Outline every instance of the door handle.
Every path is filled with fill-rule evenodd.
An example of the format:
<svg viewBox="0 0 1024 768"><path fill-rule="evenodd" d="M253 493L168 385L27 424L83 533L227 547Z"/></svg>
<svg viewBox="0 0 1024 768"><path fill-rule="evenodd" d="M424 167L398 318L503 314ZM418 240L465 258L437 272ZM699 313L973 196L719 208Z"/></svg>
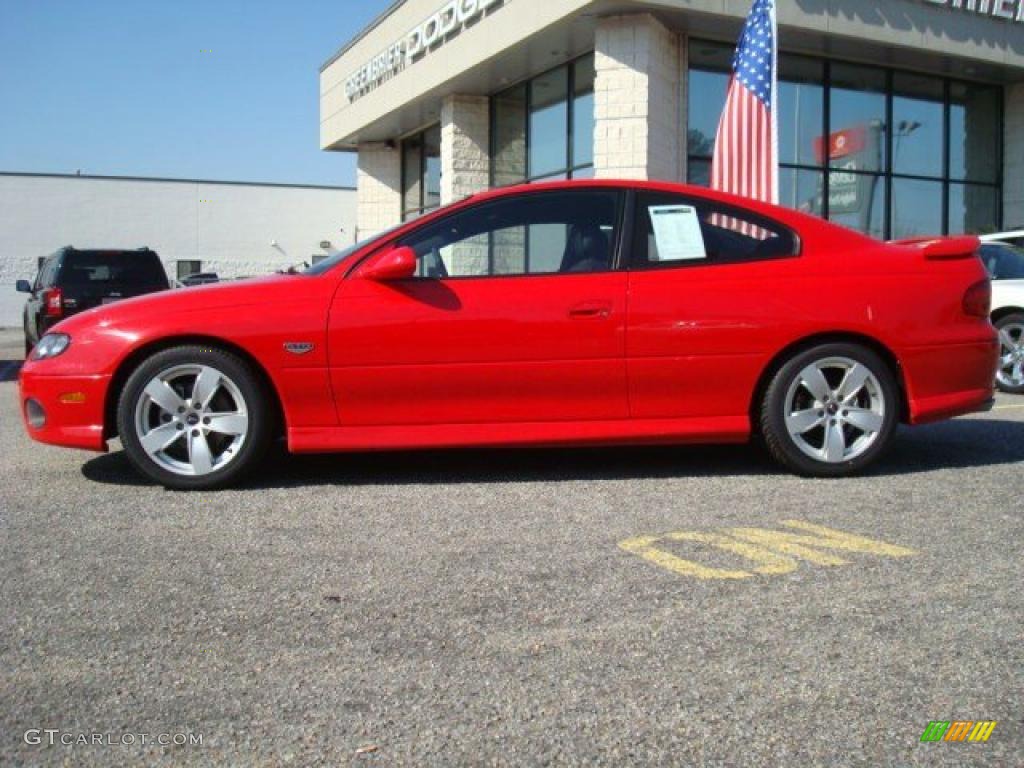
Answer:
<svg viewBox="0 0 1024 768"><path fill-rule="evenodd" d="M569 317L580 319L593 318L603 319L609 317L611 313L612 307L610 303L602 302L586 302L576 305L569 309Z"/></svg>

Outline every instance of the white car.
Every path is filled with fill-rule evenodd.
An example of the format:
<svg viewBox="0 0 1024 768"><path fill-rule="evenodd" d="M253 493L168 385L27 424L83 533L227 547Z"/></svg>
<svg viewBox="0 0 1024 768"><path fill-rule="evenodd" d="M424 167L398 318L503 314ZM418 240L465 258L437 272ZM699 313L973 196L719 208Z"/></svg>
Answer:
<svg viewBox="0 0 1024 768"><path fill-rule="evenodd" d="M1024 247L1024 229L1018 229L1010 231L980 236L982 243L994 242L992 243L1005 243L1019 247Z"/></svg>
<svg viewBox="0 0 1024 768"><path fill-rule="evenodd" d="M992 322L1000 332L1001 354L996 382L999 389L1008 393L1024 394L1024 250L1002 242L987 241L982 243L981 256L992 279Z"/></svg>

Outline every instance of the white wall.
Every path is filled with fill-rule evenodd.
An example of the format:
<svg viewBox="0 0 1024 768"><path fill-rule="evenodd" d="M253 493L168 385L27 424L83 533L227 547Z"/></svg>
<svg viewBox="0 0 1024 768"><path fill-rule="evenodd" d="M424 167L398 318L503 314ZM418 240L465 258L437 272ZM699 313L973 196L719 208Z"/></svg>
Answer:
<svg viewBox="0 0 1024 768"><path fill-rule="evenodd" d="M180 181L0 174L0 327L20 327L25 296L14 291L16 279L35 277L37 259L67 244L82 248L135 248L147 245L159 254L171 279L176 276L176 260L201 259L203 271L215 271L224 277L265 274L323 253L320 241L332 241L328 252L350 246L355 235L356 195L353 189L220 183L203 181Z"/></svg>

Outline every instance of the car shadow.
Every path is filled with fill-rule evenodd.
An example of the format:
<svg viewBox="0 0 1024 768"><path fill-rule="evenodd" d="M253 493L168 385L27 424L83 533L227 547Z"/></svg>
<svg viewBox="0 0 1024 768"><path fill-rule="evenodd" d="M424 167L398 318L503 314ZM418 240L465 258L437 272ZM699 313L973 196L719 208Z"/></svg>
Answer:
<svg viewBox="0 0 1024 768"><path fill-rule="evenodd" d="M7 382L11 382L17 380L20 369L24 361L22 360L6 360L0 359L0 383Z"/></svg>
<svg viewBox="0 0 1024 768"><path fill-rule="evenodd" d="M666 446L650 447L443 450L291 456L282 449L275 450L260 473L238 487L251 490L330 485L383 485L529 482L557 482L579 480L632 480L710 476L725 477L782 473L765 456L761 449L750 446ZM1024 422L989 419L963 419L912 429L901 429L890 452L869 471L868 476L883 477L946 469L1003 465L1024 461ZM82 474L93 482L135 486L154 485L134 471L122 450L91 459L82 466Z"/></svg>

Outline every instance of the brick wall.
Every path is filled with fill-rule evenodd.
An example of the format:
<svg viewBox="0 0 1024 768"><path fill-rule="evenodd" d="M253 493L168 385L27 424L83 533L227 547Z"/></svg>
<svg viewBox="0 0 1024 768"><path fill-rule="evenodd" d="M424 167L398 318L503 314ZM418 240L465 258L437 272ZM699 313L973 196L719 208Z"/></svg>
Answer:
<svg viewBox="0 0 1024 768"><path fill-rule="evenodd" d="M595 53L595 172L598 177L681 180L683 175L684 140L683 83L685 44L682 38L648 13L601 18L596 32Z"/></svg>
<svg viewBox="0 0 1024 768"><path fill-rule="evenodd" d="M401 153L399 149L376 143L360 145L358 151L357 182L357 218L359 239L364 239L399 223L401 215Z"/></svg>
<svg viewBox="0 0 1024 768"><path fill-rule="evenodd" d="M486 190L489 186L490 163L489 158L489 99L485 96L450 95L443 100L441 112L441 205L449 204L474 193Z"/></svg>

